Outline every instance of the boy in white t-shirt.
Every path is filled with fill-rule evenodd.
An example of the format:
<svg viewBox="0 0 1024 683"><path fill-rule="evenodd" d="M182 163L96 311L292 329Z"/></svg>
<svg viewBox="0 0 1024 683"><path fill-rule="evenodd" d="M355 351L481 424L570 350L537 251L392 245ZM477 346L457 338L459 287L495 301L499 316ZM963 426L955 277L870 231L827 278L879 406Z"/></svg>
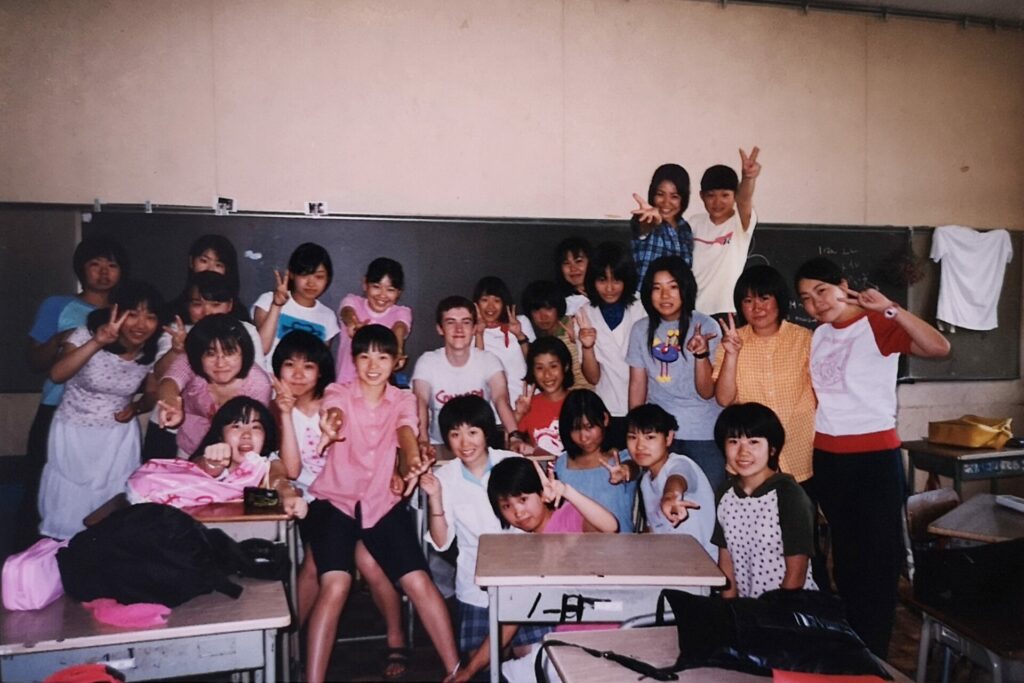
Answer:
<svg viewBox="0 0 1024 683"><path fill-rule="evenodd" d="M685 455L671 453L671 448L678 425L676 419L661 407L654 404L645 404L632 409L626 416L627 448L632 459L645 470L639 483L649 530L653 533L686 533L697 539L715 562L718 558L718 550L712 541L715 522L715 494L705 474L698 464Z"/></svg>
<svg viewBox="0 0 1024 683"><path fill-rule="evenodd" d="M506 376L500 359L492 353L474 347L475 306L472 302L462 296L449 296L439 303L436 316L436 330L444 340L444 347L423 354L417 361L413 375L413 390L417 398L420 425L419 438L422 448L444 443L438 425L438 415L442 406L455 396L467 394L480 396L492 404L500 422L508 434L516 429L515 415L509 402Z"/></svg>
<svg viewBox="0 0 1024 683"><path fill-rule="evenodd" d="M745 266L749 246L757 221L752 202L756 179L762 168L757 159L760 150L755 145L749 156L740 148L742 180L738 179L734 170L728 166L716 165L707 169L702 177L700 196L708 213L695 215L689 221L693 233L694 243L692 271L698 286L695 309L711 316L735 311L733 292L735 283Z"/></svg>
<svg viewBox="0 0 1024 683"><path fill-rule="evenodd" d="M329 287L333 277L332 261L327 251L320 245L308 242L300 245L294 250L289 260L288 268L284 276L275 270L276 288L262 294L253 305L252 315L259 333L265 355L270 358L279 340L290 331L300 330L312 333L328 345L340 331L335 313L318 300Z"/></svg>

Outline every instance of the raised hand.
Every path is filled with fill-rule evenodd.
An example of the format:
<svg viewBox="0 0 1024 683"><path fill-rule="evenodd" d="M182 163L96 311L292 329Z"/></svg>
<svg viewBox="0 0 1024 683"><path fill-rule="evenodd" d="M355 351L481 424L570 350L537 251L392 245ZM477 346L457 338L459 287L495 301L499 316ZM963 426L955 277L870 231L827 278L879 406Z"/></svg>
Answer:
<svg viewBox="0 0 1024 683"><path fill-rule="evenodd" d="M474 325L473 332L473 336L479 336L483 334L487 327L481 310L478 303L474 303L476 318Z"/></svg>
<svg viewBox="0 0 1024 683"><path fill-rule="evenodd" d="M698 503L685 499L682 494L677 494L675 498L666 497L661 500L661 509L663 514L673 527L677 527L688 518L690 509L701 509Z"/></svg>
<svg viewBox="0 0 1024 683"><path fill-rule="evenodd" d="M633 199L638 203L638 208L631 211L631 214L637 218L642 223L654 225L660 225L662 221L662 217L660 212L657 208L650 206L638 193L633 193Z"/></svg>
<svg viewBox="0 0 1024 683"><path fill-rule="evenodd" d="M420 476L419 483L421 488L428 497L432 498L442 491L440 482L432 472L425 472Z"/></svg>
<svg viewBox="0 0 1024 683"><path fill-rule="evenodd" d="M542 485L542 498L545 503L552 503L557 509L565 493L566 484L556 478L553 469L553 463L549 463L547 472L543 469L537 461L533 460L532 462L539 477Z"/></svg>
<svg viewBox="0 0 1024 683"><path fill-rule="evenodd" d="M421 441L418 443L419 447L419 455L421 460L436 460L437 455L435 447L427 441Z"/></svg>
<svg viewBox="0 0 1024 683"><path fill-rule="evenodd" d="M185 352L185 342L187 335L186 327L180 316L176 315L174 323L163 327L163 330L169 335L171 342L171 350L180 354Z"/></svg>
<svg viewBox="0 0 1024 683"><path fill-rule="evenodd" d="M535 392L535 385L524 380L522 387L522 392L515 402L514 410L517 421L529 413L532 403L532 399Z"/></svg>
<svg viewBox="0 0 1024 683"><path fill-rule="evenodd" d="M93 339L103 347L118 340L120 330L130 311L127 311L118 318L118 306L115 304L111 307L108 322L99 327L93 335Z"/></svg>
<svg viewBox="0 0 1024 683"><path fill-rule="evenodd" d="M290 388L276 377L272 375L270 379L275 393L274 398L274 402L282 416L289 416L294 408L296 403L296 398Z"/></svg>
<svg viewBox="0 0 1024 683"><path fill-rule="evenodd" d="M693 336L686 343L686 350L693 354L702 354L707 353L709 349L708 342L712 339L718 336L717 333L712 333L702 334L701 324L696 322Z"/></svg>
<svg viewBox="0 0 1024 683"><path fill-rule="evenodd" d="M596 343L597 331L592 325L586 312L581 308L574 317L574 320L579 329L578 338L583 349L592 349Z"/></svg>
<svg viewBox="0 0 1024 683"><path fill-rule="evenodd" d="M616 451L613 457L606 461L602 461L602 465L609 471L609 484L616 485L630 480L630 471L628 467L622 465L619 453Z"/></svg>
<svg viewBox="0 0 1024 683"><path fill-rule="evenodd" d="M516 314L516 305L509 305L506 310L508 319L508 330L517 338L523 337L522 325Z"/></svg>
<svg viewBox="0 0 1024 683"><path fill-rule="evenodd" d="M340 434L345 422L344 412L338 408L325 409L320 409L320 416L319 425L321 432L321 438L317 448L317 453L322 453L333 443L345 440L345 438Z"/></svg>
<svg viewBox="0 0 1024 683"><path fill-rule="evenodd" d="M288 300L290 296L288 285L288 275L287 270L283 276L277 269L274 269L275 283L275 287L273 295L273 305L283 306Z"/></svg>
<svg viewBox="0 0 1024 683"><path fill-rule="evenodd" d="M893 307L894 303L878 290L870 287L859 292L853 290L846 286L841 285L845 295L841 300L847 303L851 303L859 306L865 309L877 312L883 312L887 309Z"/></svg>
<svg viewBox="0 0 1024 683"><path fill-rule="evenodd" d="M741 147L739 150L741 161L741 177L745 179L756 179L761 171L761 166L757 159L759 152L759 148L755 145L748 156Z"/></svg>
<svg viewBox="0 0 1024 683"><path fill-rule="evenodd" d="M181 425L184 418L184 414L182 404L182 399L180 396L168 401L160 400L157 404L160 409L160 416L159 423L161 428L175 428Z"/></svg>
<svg viewBox="0 0 1024 683"><path fill-rule="evenodd" d="M574 331L572 321L567 326L561 319L557 322L559 326L565 333L566 338L569 344L575 343L576 339L576 335Z"/></svg>
<svg viewBox="0 0 1024 683"><path fill-rule="evenodd" d="M739 353L742 347L742 340L738 334L735 322L734 316L730 311L727 318L722 318L718 321L721 327L723 334L721 344L726 355L735 355Z"/></svg>
<svg viewBox="0 0 1024 683"><path fill-rule="evenodd" d="M347 333L350 338L354 337L356 332L367 324L367 321L360 320L354 313L350 322L343 323Z"/></svg>
<svg viewBox="0 0 1024 683"><path fill-rule="evenodd" d="M430 472L432 467L436 461L432 458L426 459L420 458L410 464L410 468L407 474L402 478L405 483L405 488L402 494L403 497L410 495L415 488L421 476Z"/></svg>
<svg viewBox="0 0 1024 683"><path fill-rule="evenodd" d="M229 466L232 460L232 447L225 443L216 443L205 447L202 458L208 467L222 469Z"/></svg>

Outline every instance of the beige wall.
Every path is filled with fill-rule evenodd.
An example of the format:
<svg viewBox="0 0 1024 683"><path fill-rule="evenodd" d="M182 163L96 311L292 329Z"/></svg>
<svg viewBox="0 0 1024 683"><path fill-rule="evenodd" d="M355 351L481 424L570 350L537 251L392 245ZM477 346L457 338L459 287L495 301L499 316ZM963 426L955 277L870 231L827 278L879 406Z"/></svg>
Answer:
<svg viewBox="0 0 1024 683"><path fill-rule="evenodd" d="M243 210L299 210L307 199L326 200L333 212L506 216L623 217L657 163L679 160L696 176L711 162L737 163L737 146L761 145L764 171L756 192L759 215L772 222L920 225L951 223L1024 230L1024 39L1019 32L961 29L955 25L677 0L430 0L182 1L176 2L3 0L0 4L0 201L90 202L97 196L108 202L208 205L216 194L234 196ZM928 416L1007 411L1024 421L1020 382L919 385L901 388L901 432L919 435Z"/></svg>

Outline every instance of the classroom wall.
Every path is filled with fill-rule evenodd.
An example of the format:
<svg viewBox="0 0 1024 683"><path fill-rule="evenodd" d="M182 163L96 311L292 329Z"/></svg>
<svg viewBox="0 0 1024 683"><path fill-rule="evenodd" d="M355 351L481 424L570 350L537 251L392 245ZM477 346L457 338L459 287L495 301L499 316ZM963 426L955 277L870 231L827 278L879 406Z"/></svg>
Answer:
<svg viewBox="0 0 1024 683"><path fill-rule="evenodd" d="M657 163L679 161L696 177L712 162L738 163L736 147L761 145L764 169L755 201L765 221L884 225L965 225L1024 229L1024 126L1024 35L921 21L678 0L421 0L397 3L374 0L195 0L175 2L3 0L0 11L0 201L91 203L96 196L107 202L209 205L216 194L235 197L241 209L299 211L307 200L326 200L332 212L417 215L591 217L624 217ZM1024 416L1020 382L957 384L933 383L901 388L900 432L918 437L928 416L946 417L969 411ZM5 416L27 400L22 397L0 397Z"/></svg>

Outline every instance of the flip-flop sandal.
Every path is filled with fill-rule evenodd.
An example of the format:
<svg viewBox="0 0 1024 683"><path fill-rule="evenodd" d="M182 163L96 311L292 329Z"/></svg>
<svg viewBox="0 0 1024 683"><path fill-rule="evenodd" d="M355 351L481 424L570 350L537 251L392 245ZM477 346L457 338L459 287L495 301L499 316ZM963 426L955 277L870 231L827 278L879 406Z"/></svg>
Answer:
<svg viewBox="0 0 1024 683"><path fill-rule="evenodd" d="M408 648L388 648L387 652L385 656L382 671L382 675L385 680L402 680L408 671L410 652Z"/></svg>

